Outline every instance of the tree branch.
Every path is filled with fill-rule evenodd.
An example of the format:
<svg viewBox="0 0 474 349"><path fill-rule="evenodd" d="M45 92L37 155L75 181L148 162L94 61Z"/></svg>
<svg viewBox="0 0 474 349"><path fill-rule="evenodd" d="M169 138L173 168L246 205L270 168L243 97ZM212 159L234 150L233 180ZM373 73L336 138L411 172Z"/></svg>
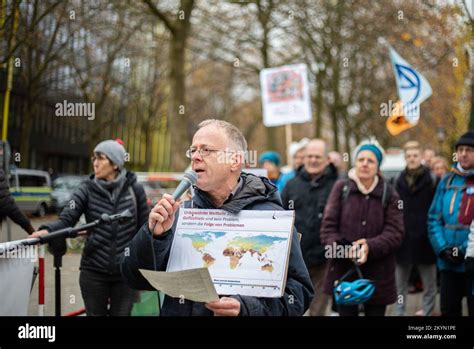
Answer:
<svg viewBox="0 0 474 349"><path fill-rule="evenodd" d="M176 33L176 29L175 25L168 17L168 16L158 9L151 0L143 0L144 2L149 8L154 15L158 17L173 35L177 34Z"/></svg>

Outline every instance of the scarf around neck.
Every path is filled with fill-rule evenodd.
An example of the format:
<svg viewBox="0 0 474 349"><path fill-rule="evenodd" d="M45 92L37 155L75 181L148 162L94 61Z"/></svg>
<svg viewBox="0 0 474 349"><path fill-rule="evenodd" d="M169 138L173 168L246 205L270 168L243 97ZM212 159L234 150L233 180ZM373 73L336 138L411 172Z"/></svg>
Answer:
<svg viewBox="0 0 474 349"><path fill-rule="evenodd" d="M356 184L359 190L362 194L366 195L372 192L376 187L379 181L379 179L378 175L376 175L372 184L369 188L366 188L362 183L356 174L356 172L355 168L352 168L348 173L348 178L353 180Z"/></svg>
<svg viewBox="0 0 474 349"><path fill-rule="evenodd" d="M94 182L103 193L109 198L111 202L115 203L121 191L126 179L126 170L121 170L115 179L111 181L107 181L103 179L99 179L96 177L94 177Z"/></svg>

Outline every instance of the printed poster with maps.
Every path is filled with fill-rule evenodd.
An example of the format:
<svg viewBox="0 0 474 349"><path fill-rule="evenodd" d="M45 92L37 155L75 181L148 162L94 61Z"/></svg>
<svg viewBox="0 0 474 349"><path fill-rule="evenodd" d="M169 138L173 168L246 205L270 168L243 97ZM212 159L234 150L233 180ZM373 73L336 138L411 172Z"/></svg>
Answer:
<svg viewBox="0 0 474 349"><path fill-rule="evenodd" d="M218 295L243 295L261 297L282 297L284 293L291 242L294 217L294 211L241 211L237 216L221 210L187 209L182 208L179 212L178 220L167 268L168 272L179 271L204 267L208 268Z"/></svg>

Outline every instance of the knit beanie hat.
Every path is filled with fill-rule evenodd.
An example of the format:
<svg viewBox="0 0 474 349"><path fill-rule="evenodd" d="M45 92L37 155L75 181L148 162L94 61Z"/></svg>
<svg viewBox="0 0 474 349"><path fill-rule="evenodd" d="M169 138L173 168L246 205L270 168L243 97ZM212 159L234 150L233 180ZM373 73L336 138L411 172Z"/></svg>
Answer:
<svg viewBox="0 0 474 349"><path fill-rule="evenodd" d="M380 145L375 138L365 141L358 145L355 150L354 155L354 160L355 160L360 152L365 150L370 151L374 154L377 160L379 169L383 160L384 154L384 150Z"/></svg>
<svg viewBox="0 0 474 349"><path fill-rule="evenodd" d="M269 161L273 163L278 167L280 165L281 161L280 155L277 152L273 151L268 151L261 154L261 155L258 162L261 164L266 161Z"/></svg>
<svg viewBox="0 0 474 349"><path fill-rule="evenodd" d="M461 145L465 145L469 146L474 147L474 131L471 130L462 135L456 143L455 148L456 149Z"/></svg>
<svg viewBox="0 0 474 349"><path fill-rule="evenodd" d="M97 152L102 153L108 157L110 161L116 165L120 171L123 169L125 160L126 151L123 145L123 141L119 139L114 140L107 140L100 143L95 147L94 152L95 153Z"/></svg>

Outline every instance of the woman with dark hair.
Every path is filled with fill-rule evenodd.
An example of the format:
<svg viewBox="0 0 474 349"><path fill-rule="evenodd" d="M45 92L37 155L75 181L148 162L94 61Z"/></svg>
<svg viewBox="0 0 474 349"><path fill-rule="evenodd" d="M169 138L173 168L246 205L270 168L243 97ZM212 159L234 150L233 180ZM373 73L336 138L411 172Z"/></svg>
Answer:
<svg viewBox="0 0 474 349"><path fill-rule="evenodd" d="M119 266L120 258L129 242L143 224L147 221L149 212L143 187L137 181L135 174L124 169L124 165L126 152L120 140L107 140L97 144L92 158L94 173L77 190L73 195L69 205L60 215L59 220L42 225L39 232L33 234L34 237L64 228L74 226L83 213L88 223L100 218L103 213L111 215L116 214L128 209L132 212L134 218L124 223L115 222L109 225L104 225L93 228L88 235L81 259L79 280L82 296L84 300L87 316L126 316L130 315L136 293L122 281Z"/></svg>

